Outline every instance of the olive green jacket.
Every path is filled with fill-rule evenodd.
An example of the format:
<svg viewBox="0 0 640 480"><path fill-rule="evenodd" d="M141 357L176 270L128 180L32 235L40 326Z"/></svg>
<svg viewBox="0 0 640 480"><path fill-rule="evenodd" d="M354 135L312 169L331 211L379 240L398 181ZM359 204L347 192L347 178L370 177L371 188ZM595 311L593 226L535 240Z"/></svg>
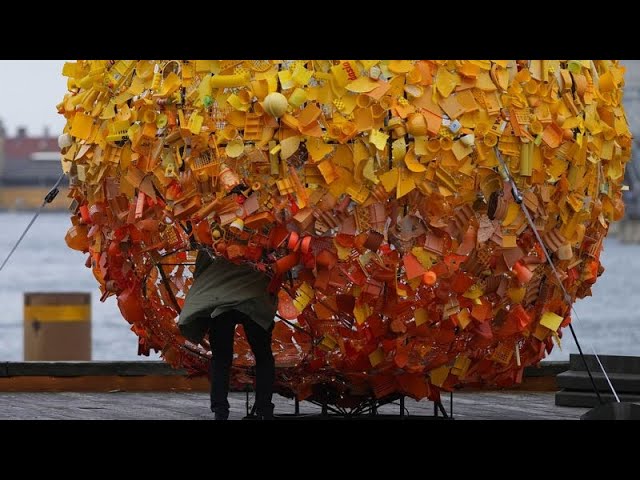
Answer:
<svg viewBox="0 0 640 480"><path fill-rule="evenodd" d="M185 299L184 305L179 318L178 325L182 334L191 341L199 343L208 330L210 322L223 312L234 309L244 313L266 330L272 326L276 311L276 296L268 292L269 278L264 274L245 264L237 265L223 258L212 259L207 253L200 251L197 256L194 274L194 281Z"/></svg>

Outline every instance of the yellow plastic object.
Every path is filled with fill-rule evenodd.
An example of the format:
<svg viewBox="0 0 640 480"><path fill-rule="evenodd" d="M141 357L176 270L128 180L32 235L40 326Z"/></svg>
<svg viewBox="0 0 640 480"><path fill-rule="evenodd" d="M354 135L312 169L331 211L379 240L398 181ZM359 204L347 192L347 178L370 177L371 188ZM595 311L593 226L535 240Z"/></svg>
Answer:
<svg viewBox="0 0 640 480"><path fill-rule="evenodd" d="M387 140L389 139L389 135L386 134L379 130L376 130L371 132L369 140L378 150L382 150L385 148Z"/></svg>
<svg viewBox="0 0 640 480"><path fill-rule="evenodd" d="M450 72L445 68L439 68L436 77L436 87L438 92L445 98L449 96L453 91L458 84L460 80L459 76Z"/></svg>
<svg viewBox="0 0 640 480"><path fill-rule="evenodd" d="M384 352L380 347L373 352L369 354L369 360L371 364L372 367L376 367L376 366L384 361Z"/></svg>
<svg viewBox="0 0 640 480"><path fill-rule="evenodd" d="M288 102L285 96L278 92L273 92L268 94L265 98L263 102L263 106L266 112L270 115L277 118L281 117L286 111L288 107Z"/></svg>
<svg viewBox="0 0 640 480"><path fill-rule="evenodd" d="M371 314L372 310L371 306L365 303L363 304L356 304L353 311L356 322L361 326Z"/></svg>
<svg viewBox="0 0 640 480"><path fill-rule="evenodd" d="M222 88L241 87L249 83L250 78L250 74L247 72L241 74L225 75L215 75L211 76L209 80L209 84L211 88Z"/></svg>
<svg viewBox="0 0 640 480"><path fill-rule="evenodd" d="M296 88L291 94L288 100L289 104L296 108L301 106L302 104L306 102L308 97L306 91L300 88Z"/></svg>
<svg viewBox="0 0 640 480"><path fill-rule="evenodd" d="M524 288L512 288L508 290L508 295L512 302L515 304L521 303L526 293L526 289Z"/></svg>
<svg viewBox="0 0 640 480"><path fill-rule="evenodd" d="M294 305L299 312L302 312L309 304L314 296L314 291L312 287L308 283L304 282L298 289L296 292L296 297L293 301Z"/></svg>
<svg viewBox="0 0 640 480"><path fill-rule="evenodd" d="M482 287L477 284L473 284L463 295L464 297L472 300L476 300L484 295L484 291Z"/></svg>
<svg viewBox="0 0 640 480"><path fill-rule="evenodd" d="M426 167L419 162L418 158L417 158L413 149L410 149L404 156L404 160L407 167L410 171L418 173L426 171Z"/></svg>
<svg viewBox="0 0 640 480"><path fill-rule="evenodd" d="M508 226L512 224L521 213L520 206L516 203L510 203L505 217L501 224L504 226Z"/></svg>
<svg viewBox="0 0 640 480"><path fill-rule="evenodd" d="M418 308L414 313L414 315L416 326L420 326L428 321L428 312L423 308Z"/></svg>
<svg viewBox="0 0 640 480"><path fill-rule="evenodd" d="M448 376L450 372L450 367L446 366L442 366L435 369L430 372L430 379L432 384L436 386L442 386Z"/></svg>
<svg viewBox="0 0 640 480"><path fill-rule="evenodd" d="M77 114L74 118L71 127L71 134L75 137L83 140L87 140L90 136L93 124L93 119L91 116L84 114Z"/></svg>
<svg viewBox="0 0 640 480"><path fill-rule="evenodd" d="M451 370L451 374L456 375L460 379L464 379L467 372L472 363L472 361L468 356L464 355L459 355L456 359L454 364Z"/></svg>
<svg viewBox="0 0 640 480"><path fill-rule="evenodd" d="M397 186L396 193L397 198L400 198L409 193L416 188L415 179L410 175L408 171L402 168L403 169L399 169L398 182Z"/></svg>
<svg viewBox="0 0 640 480"><path fill-rule="evenodd" d="M552 331L557 331L564 318L552 312L545 312L542 317L539 324L545 327Z"/></svg>
<svg viewBox="0 0 640 480"><path fill-rule="evenodd" d="M469 312L469 310L465 308L465 309L461 310L457 315L457 319L460 326L460 328L464 330L471 322L471 318Z"/></svg>

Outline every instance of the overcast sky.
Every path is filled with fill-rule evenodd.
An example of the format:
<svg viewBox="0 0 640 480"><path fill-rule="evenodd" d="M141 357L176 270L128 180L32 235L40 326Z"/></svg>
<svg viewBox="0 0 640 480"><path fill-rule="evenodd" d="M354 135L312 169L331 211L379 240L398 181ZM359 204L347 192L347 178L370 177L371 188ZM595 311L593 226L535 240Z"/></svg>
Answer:
<svg viewBox="0 0 640 480"><path fill-rule="evenodd" d="M26 126L29 135L42 135L45 126L49 127L51 135L59 136L64 126L64 117L56 112L55 105L60 102L66 91L66 78L61 75L64 60L0 60L0 117L10 137L14 135L18 126Z"/></svg>

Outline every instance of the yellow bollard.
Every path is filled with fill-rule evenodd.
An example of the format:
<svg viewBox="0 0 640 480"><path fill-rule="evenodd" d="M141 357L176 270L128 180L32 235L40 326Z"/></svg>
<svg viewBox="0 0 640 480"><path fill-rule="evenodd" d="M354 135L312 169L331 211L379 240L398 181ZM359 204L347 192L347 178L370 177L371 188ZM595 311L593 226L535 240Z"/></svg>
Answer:
<svg viewBox="0 0 640 480"><path fill-rule="evenodd" d="M52 292L48 293L24 293L24 361L83 360L91 360L91 295L87 293L63 293Z"/></svg>

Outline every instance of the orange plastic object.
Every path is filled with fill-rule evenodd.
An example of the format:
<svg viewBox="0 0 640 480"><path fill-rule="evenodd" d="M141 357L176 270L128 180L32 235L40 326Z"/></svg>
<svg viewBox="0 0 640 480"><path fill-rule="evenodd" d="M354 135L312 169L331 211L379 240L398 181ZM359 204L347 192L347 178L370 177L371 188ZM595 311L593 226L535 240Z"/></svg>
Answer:
<svg viewBox="0 0 640 480"><path fill-rule="evenodd" d="M422 280L426 285L431 286L435 285L437 281L437 277L436 273L430 270L424 273L423 276Z"/></svg>
<svg viewBox="0 0 640 480"><path fill-rule="evenodd" d="M278 299L278 312L283 318L287 319L292 320L297 318L299 314L298 310L296 309L292 299L286 291L280 290L277 295Z"/></svg>
<svg viewBox="0 0 640 480"><path fill-rule="evenodd" d="M301 240L300 249L301 253L305 254L309 253L310 249L311 249L312 237L308 236L306 236Z"/></svg>
<svg viewBox="0 0 640 480"><path fill-rule="evenodd" d="M288 249L292 251L297 251L299 243L299 235L295 232L291 232L289 236L289 238L287 244Z"/></svg>
<svg viewBox="0 0 640 480"><path fill-rule="evenodd" d="M124 318L130 323L136 325L142 323L145 318L145 313L142 304L142 299L138 290L134 287L138 286L133 285L122 292L118 297L118 306Z"/></svg>
<svg viewBox="0 0 640 480"><path fill-rule="evenodd" d="M285 256L275 262L274 269L275 274L281 274L286 272L290 270L298 263L299 259L299 255L296 253L292 253Z"/></svg>
<svg viewBox="0 0 640 480"><path fill-rule="evenodd" d="M89 241L87 237L87 229L86 225L75 225L70 228L65 236L65 241L68 246L73 249L84 252L88 251L89 247Z"/></svg>
<svg viewBox="0 0 640 480"><path fill-rule="evenodd" d="M518 262L512 267L520 284L524 284L530 281L533 275L532 271L520 262Z"/></svg>

